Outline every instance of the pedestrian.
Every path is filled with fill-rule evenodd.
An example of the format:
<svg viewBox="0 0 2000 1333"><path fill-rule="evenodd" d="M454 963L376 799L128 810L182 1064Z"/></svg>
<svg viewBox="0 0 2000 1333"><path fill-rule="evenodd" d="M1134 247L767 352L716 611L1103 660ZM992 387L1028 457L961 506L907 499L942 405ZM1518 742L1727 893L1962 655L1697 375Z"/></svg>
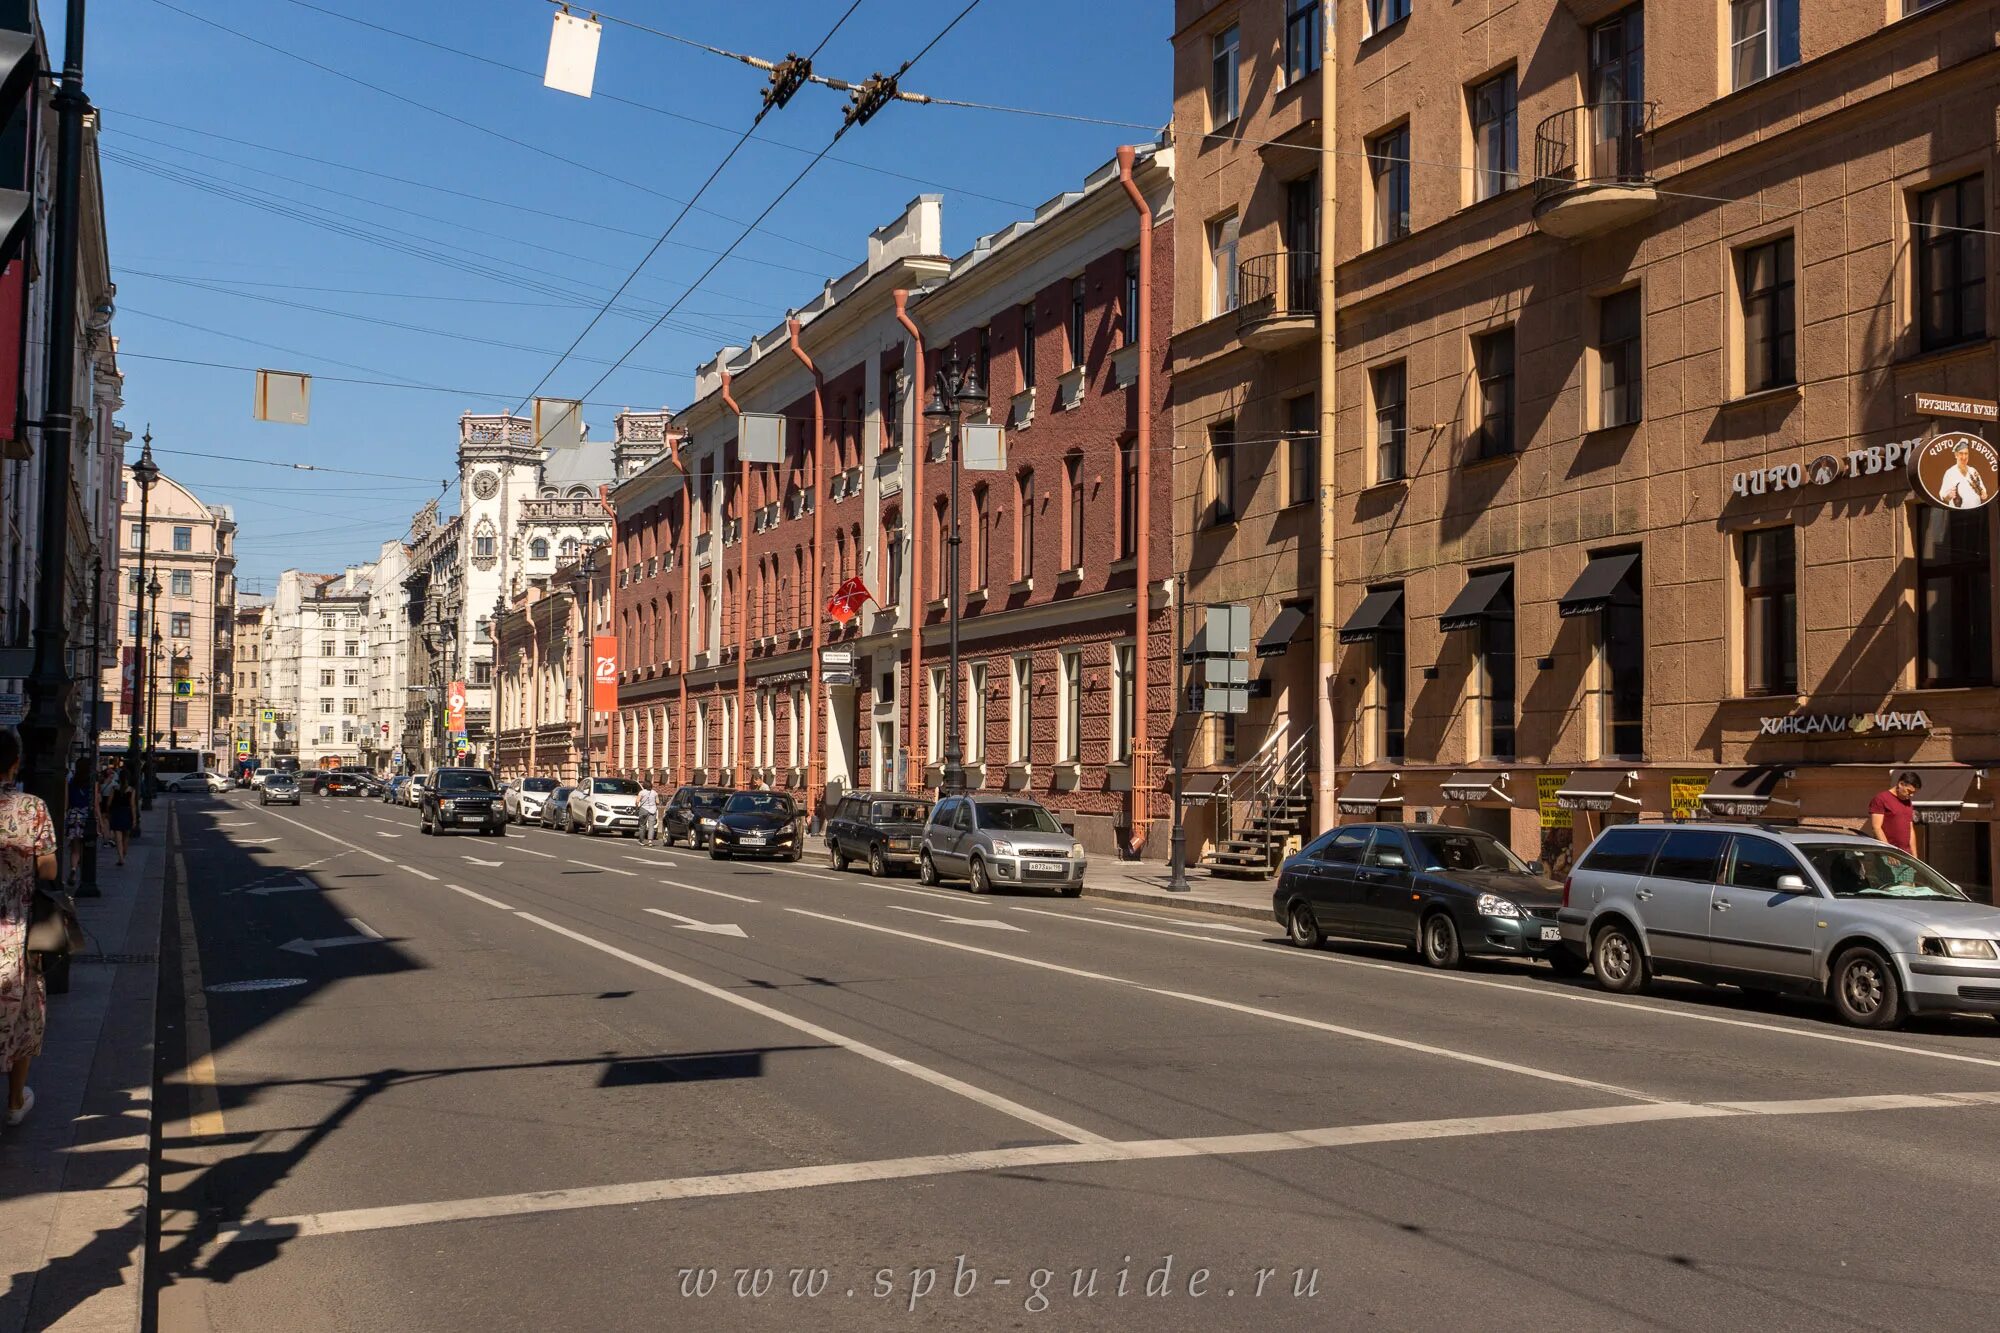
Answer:
<svg viewBox="0 0 2000 1333"><path fill-rule="evenodd" d="M70 872L73 882L79 876L82 856L90 841L96 836L97 793L88 755L77 758L68 783L64 821L64 837L68 845Z"/></svg>
<svg viewBox="0 0 2000 1333"><path fill-rule="evenodd" d="M642 784L637 801L640 828L639 839L642 845L656 845L658 829L658 798L656 790L651 783Z"/></svg>
<svg viewBox="0 0 2000 1333"><path fill-rule="evenodd" d="M119 760L113 759L102 768L97 784L96 797L97 824L101 835L101 847L111 848L116 846L116 842L110 832L106 813L110 807L112 797L117 787L121 766Z"/></svg>
<svg viewBox="0 0 2000 1333"><path fill-rule="evenodd" d="M1870 833L1876 838L1913 855L1915 851L1913 830L1914 820L1913 799L1923 786L1920 775L1913 771L1906 771L1898 775L1892 787L1873 797L1868 808Z"/></svg>
<svg viewBox="0 0 2000 1333"><path fill-rule="evenodd" d="M30 1061L41 1052L46 1022L46 990L38 963L26 949L33 898L39 881L57 879L56 830L46 805L37 797L10 786L0 796L0 1063L7 1071L6 1125L19 1125L33 1108L34 1095L27 1083ZM23 755L20 738L12 728L0 728L0 781L13 784Z"/></svg>
<svg viewBox="0 0 2000 1333"><path fill-rule="evenodd" d="M112 833L117 853L117 865L125 865L130 837L137 823L138 796L128 771L122 771L119 780L106 804L105 821Z"/></svg>

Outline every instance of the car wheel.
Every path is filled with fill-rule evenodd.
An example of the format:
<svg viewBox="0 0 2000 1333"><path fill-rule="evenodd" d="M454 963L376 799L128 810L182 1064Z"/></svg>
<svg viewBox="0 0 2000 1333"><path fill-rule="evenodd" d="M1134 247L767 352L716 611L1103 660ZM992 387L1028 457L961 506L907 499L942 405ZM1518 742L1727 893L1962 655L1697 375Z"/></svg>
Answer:
<svg viewBox="0 0 2000 1333"><path fill-rule="evenodd" d="M795 838L786 859L795 863L801 861L803 856L803 841Z"/></svg>
<svg viewBox="0 0 2000 1333"><path fill-rule="evenodd" d="M1441 969L1454 969L1464 960L1457 925L1448 912L1438 911L1426 916L1422 925L1422 957L1426 965Z"/></svg>
<svg viewBox="0 0 2000 1333"><path fill-rule="evenodd" d="M508 831L507 826L503 823L492 830L493 836L500 837L506 837Z"/></svg>
<svg viewBox="0 0 2000 1333"><path fill-rule="evenodd" d="M837 842L830 846L830 856L832 867L838 872L845 872L848 868L848 858Z"/></svg>
<svg viewBox="0 0 2000 1333"><path fill-rule="evenodd" d="M1548 961L1553 972L1560 977L1580 977L1587 969L1587 961L1571 952L1566 947L1548 955Z"/></svg>
<svg viewBox="0 0 2000 1333"><path fill-rule="evenodd" d="M1080 898L1082 891L1082 885L1078 884L1062 887L1059 891L1060 895L1067 898Z"/></svg>
<svg viewBox="0 0 2000 1333"><path fill-rule="evenodd" d="M1852 1026L1867 1028L1889 1028L1899 1024L1903 1016L1903 1000L1897 974L1885 956L1871 946L1856 946L1841 954L1833 966L1831 991L1835 1006L1841 1018Z"/></svg>
<svg viewBox="0 0 2000 1333"><path fill-rule="evenodd" d="M870 847L868 859L868 866L871 877L878 878L886 878L888 874L888 866L880 845Z"/></svg>
<svg viewBox="0 0 2000 1333"><path fill-rule="evenodd" d="M1647 967L1641 947L1631 929L1622 923L1613 921L1600 929L1593 942L1592 966L1599 985L1602 989L1616 993L1635 993L1645 986L1647 979Z"/></svg>
<svg viewBox="0 0 2000 1333"><path fill-rule="evenodd" d="M1300 948L1317 949L1325 943L1325 937L1311 909L1306 903L1294 903L1287 917L1288 935L1291 942Z"/></svg>
<svg viewBox="0 0 2000 1333"><path fill-rule="evenodd" d="M939 875L927 848L919 853L918 876L920 883L933 886L939 884Z"/></svg>
<svg viewBox="0 0 2000 1333"><path fill-rule="evenodd" d="M728 859L728 854L722 849L711 841L709 848L709 855L711 860L716 861L723 861Z"/></svg>
<svg viewBox="0 0 2000 1333"><path fill-rule="evenodd" d="M991 892L991 885L982 859L976 856L969 861L969 882L971 893L984 895Z"/></svg>

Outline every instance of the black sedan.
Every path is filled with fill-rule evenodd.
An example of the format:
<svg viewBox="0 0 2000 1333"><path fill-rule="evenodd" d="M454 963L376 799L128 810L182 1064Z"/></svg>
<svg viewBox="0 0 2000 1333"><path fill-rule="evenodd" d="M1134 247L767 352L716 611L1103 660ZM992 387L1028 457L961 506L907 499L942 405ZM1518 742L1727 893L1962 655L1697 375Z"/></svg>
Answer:
<svg viewBox="0 0 2000 1333"><path fill-rule="evenodd" d="M708 832L710 858L723 861L734 856L781 857L792 862L802 859L804 836L798 809L787 794L765 791L742 791L729 796Z"/></svg>
<svg viewBox="0 0 2000 1333"><path fill-rule="evenodd" d="M675 791L660 812L660 829L663 842L670 847L683 838L697 850L703 846L715 820L731 794L727 788L708 786L684 785Z"/></svg>
<svg viewBox="0 0 2000 1333"><path fill-rule="evenodd" d="M1299 947L1318 947L1329 936L1394 943L1415 949L1428 966L1451 969L1470 956L1543 959L1561 973L1574 974L1583 966L1561 943L1556 913L1561 904L1561 887L1543 875L1540 864L1524 864L1503 843L1479 831L1432 824L1356 824L1331 829L1284 863L1273 898L1273 913Z"/></svg>

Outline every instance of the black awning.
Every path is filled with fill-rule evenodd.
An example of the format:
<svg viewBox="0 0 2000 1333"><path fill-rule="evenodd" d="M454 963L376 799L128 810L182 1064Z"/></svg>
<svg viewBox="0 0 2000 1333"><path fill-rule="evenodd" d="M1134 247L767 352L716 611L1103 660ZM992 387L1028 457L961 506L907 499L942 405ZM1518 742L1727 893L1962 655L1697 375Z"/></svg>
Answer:
<svg viewBox="0 0 2000 1333"><path fill-rule="evenodd" d="M1512 802L1506 791L1509 775L1503 770L1471 771L1455 773L1442 786L1443 797L1448 803L1472 806L1477 805L1508 807Z"/></svg>
<svg viewBox="0 0 2000 1333"><path fill-rule="evenodd" d="M1188 774L1184 777L1182 793L1185 800L1212 800L1228 782L1229 774L1224 772L1197 772Z"/></svg>
<svg viewBox="0 0 2000 1333"><path fill-rule="evenodd" d="M39 60L34 37L28 32L9 28L0 31L0 105L11 109L20 101L39 72Z"/></svg>
<svg viewBox="0 0 2000 1333"><path fill-rule="evenodd" d="M1564 617L1597 612L1608 602L1617 588L1638 562L1639 554L1636 550L1592 555L1586 567L1558 603L1559 613Z"/></svg>
<svg viewBox="0 0 2000 1333"><path fill-rule="evenodd" d="M1714 774L1699 801L1704 814L1720 816L1755 817L1763 814L1771 804L1796 806L1797 802L1786 798L1785 785L1792 775L1792 769L1772 766L1721 770Z"/></svg>
<svg viewBox="0 0 2000 1333"><path fill-rule="evenodd" d="M1255 651L1259 658L1285 654L1306 620L1306 612L1304 608L1294 605L1286 605L1281 608L1256 644Z"/></svg>
<svg viewBox="0 0 2000 1333"><path fill-rule="evenodd" d="M1354 613L1340 628L1339 641L1344 644L1370 641L1399 616L1403 597L1402 588L1374 589L1368 592Z"/></svg>
<svg viewBox="0 0 2000 1333"><path fill-rule="evenodd" d="M1512 576L1511 571L1496 571L1472 575L1440 619L1440 628L1447 632L1476 627L1491 613L1496 602L1507 588Z"/></svg>
<svg viewBox="0 0 2000 1333"><path fill-rule="evenodd" d="M1337 794L1337 809L1344 814L1379 816L1383 807L1400 808L1403 801L1400 771L1370 770L1356 773Z"/></svg>
<svg viewBox="0 0 2000 1333"><path fill-rule="evenodd" d="M1912 772L1920 776L1922 785L1911 801L1916 822L1928 824L1946 824L1955 822L1970 809L1991 806L1991 797L1984 788L1986 770L1974 768L1923 768L1899 767L1891 771L1890 782L1905 772Z"/></svg>
<svg viewBox="0 0 2000 1333"><path fill-rule="evenodd" d="M1638 802L1633 790L1638 776L1636 771L1620 769L1586 769L1571 772L1555 795L1555 803L1559 808L1572 811L1607 812L1622 806L1636 807Z"/></svg>

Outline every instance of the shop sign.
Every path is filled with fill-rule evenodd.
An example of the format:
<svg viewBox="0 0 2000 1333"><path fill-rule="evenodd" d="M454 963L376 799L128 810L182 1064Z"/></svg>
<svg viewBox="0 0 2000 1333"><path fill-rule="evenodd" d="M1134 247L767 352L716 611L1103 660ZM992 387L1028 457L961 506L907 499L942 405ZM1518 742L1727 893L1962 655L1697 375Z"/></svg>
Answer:
<svg viewBox="0 0 2000 1333"><path fill-rule="evenodd" d="M1675 775L1669 777L1670 817L1675 821L1686 821L1700 818L1702 813L1702 797L1707 785L1707 779L1700 775Z"/></svg>
<svg viewBox="0 0 2000 1333"><path fill-rule="evenodd" d="M1836 735L1865 735L1873 733L1908 734L1929 732L1931 724L1926 712L1918 710L1909 712L1887 711L1855 714L1797 713L1759 718L1760 736L1831 734Z"/></svg>
<svg viewBox="0 0 2000 1333"><path fill-rule="evenodd" d="M2000 451L1981 437L1965 432L1945 432L1921 443L1908 459L1911 484L1930 504L1959 509L1978 509L1992 502L2000 488Z"/></svg>
<svg viewBox="0 0 2000 1333"><path fill-rule="evenodd" d="M1912 394L1914 411L1919 415L1941 416L1983 421L2000 421L2000 402L1975 398L1919 393Z"/></svg>
<svg viewBox="0 0 2000 1333"><path fill-rule="evenodd" d="M1537 773L1536 783L1540 825L1542 829L1571 828L1573 824L1572 813L1558 804L1557 795L1563 787L1568 775L1564 773Z"/></svg>
<svg viewBox="0 0 2000 1333"><path fill-rule="evenodd" d="M1920 437L1847 451L1844 455L1829 453L1820 455L1807 464L1789 464L1735 473L1732 483L1733 493L1739 497L1758 496L1811 487L1827 486L1845 477L1874 476L1888 472L1906 463L1925 442Z"/></svg>

